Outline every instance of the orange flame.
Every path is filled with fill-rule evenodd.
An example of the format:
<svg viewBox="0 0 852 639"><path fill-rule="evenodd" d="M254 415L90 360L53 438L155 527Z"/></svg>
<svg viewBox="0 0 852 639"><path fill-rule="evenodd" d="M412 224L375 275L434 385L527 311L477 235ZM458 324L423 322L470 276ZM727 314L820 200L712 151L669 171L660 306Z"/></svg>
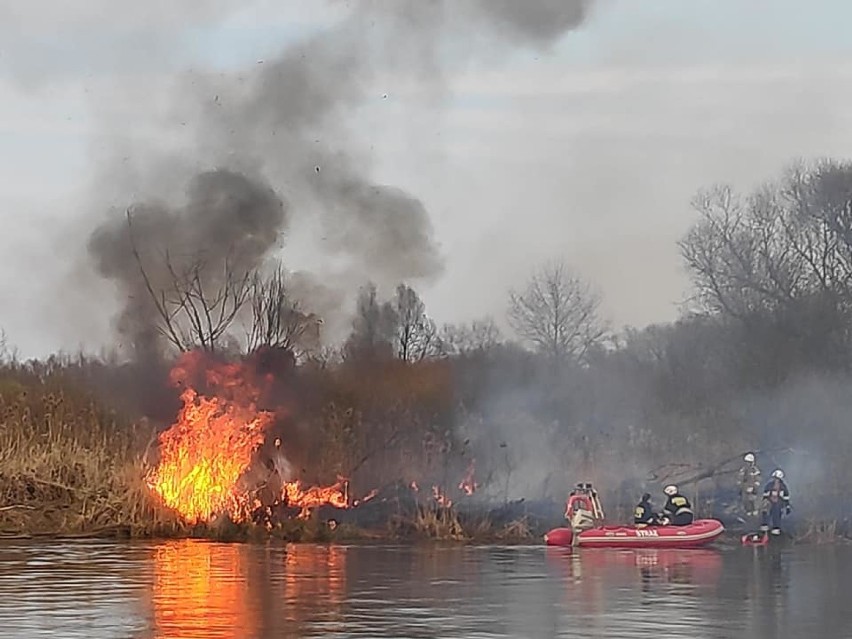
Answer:
<svg viewBox="0 0 852 639"><path fill-rule="evenodd" d="M258 410L257 405L262 391L250 369L240 364L226 364L206 361L202 352L183 353L170 375L173 384L186 386L181 395L183 405L174 424L159 436L160 463L146 477L147 484L162 500L165 505L177 511L186 522L193 524L209 521L221 513L227 513L234 522L244 522L259 503L250 487L240 486L240 480L251 466L255 453L265 440L266 430L276 417L271 411ZM333 486L303 488L299 480L284 483L279 499L286 505L301 508L300 516L305 516L312 507L328 504L342 508L348 507L348 482L340 477ZM196 388L203 383L208 394L201 394ZM276 438L275 447L280 449L281 441Z"/></svg>
<svg viewBox="0 0 852 639"><path fill-rule="evenodd" d="M475 463L475 459L472 458L464 477L461 481L458 486L467 496L472 495L478 487L478 484L474 481Z"/></svg>
<svg viewBox="0 0 852 639"><path fill-rule="evenodd" d="M282 499L285 505L292 507L301 507L300 517L306 517L312 508L327 504L340 508L348 508L348 481L344 478L338 477L338 481L333 485L326 487L311 487L303 490L300 480L285 483L282 493Z"/></svg>
<svg viewBox="0 0 852 639"><path fill-rule="evenodd" d="M453 501L436 485L432 485L432 491L433 497L439 506L446 508L451 508Z"/></svg>
<svg viewBox="0 0 852 639"><path fill-rule="evenodd" d="M161 498L165 504L175 510L189 523L205 522L221 512L227 512L235 522L246 518L249 498L238 487L238 481L250 465L255 452L264 441L265 430L275 417L271 412L257 410L256 405L260 392L254 385L243 381L241 366L231 364L212 364L203 369L207 386L217 394L208 397L199 393L190 385L204 366L201 353L191 352L183 355L169 376L174 385L187 385L181 396L183 405L174 424L159 436L160 463L147 477L148 484Z"/></svg>

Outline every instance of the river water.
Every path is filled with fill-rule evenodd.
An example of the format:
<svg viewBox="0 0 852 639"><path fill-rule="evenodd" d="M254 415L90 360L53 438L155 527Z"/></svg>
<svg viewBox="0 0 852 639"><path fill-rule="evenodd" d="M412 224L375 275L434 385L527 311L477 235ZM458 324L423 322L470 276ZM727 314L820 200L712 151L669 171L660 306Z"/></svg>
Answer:
<svg viewBox="0 0 852 639"><path fill-rule="evenodd" d="M0 636L20 638L49 636L65 638L274 639L294 637L560 637L819 638L852 637L852 547L733 548L720 550L662 551L565 550L542 547L248 545L199 542L121 543L88 541L45 543L0 542Z"/></svg>

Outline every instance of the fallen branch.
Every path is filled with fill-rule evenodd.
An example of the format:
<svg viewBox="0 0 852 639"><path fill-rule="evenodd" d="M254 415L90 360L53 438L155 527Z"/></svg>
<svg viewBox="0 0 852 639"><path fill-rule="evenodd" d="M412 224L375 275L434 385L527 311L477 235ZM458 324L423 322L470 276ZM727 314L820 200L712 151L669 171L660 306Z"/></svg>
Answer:
<svg viewBox="0 0 852 639"><path fill-rule="evenodd" d="M693 475L676 481L681 486L692 485L703 480L736 473L739 468L725 469L725 467L734 462L742 459L742 453L738 454L724 459L724 460L697 472ZM680 463L676 464L669 464L656 468L649 473L649 478L653 481L665 481L677 474L677 470L672 470L672 467L679 468L689 468L689 464ZM785 448L783 449L773 449L764 451L758 450L753 451L758 454L765 454L769 455L787 452L791 452L792 449ZM668 468L670 472L661 476L660 473Z"/></svg>

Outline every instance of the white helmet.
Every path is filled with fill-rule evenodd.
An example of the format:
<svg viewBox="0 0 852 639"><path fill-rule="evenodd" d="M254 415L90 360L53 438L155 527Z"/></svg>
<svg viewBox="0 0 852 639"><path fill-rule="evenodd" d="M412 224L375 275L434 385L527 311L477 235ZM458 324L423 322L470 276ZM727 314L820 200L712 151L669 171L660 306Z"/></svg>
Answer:
<svg viewBox="0 0 852 639"><path fill-rule="evenodd" d="M749 463L753 463L755 460L755 455L751 452L749 452L744 455L744 461Z"/></svg>
<svg viewBox="0 0 852 639"><path fill-rule="evenodd" d="M784 480L784 474L783 470L779 469L775 469L777 470L774 470L771 476L780 480Z"/></svg>
<svg viewBox="0 0 852 639"><path fill-rule="evenodd" d="M676 485L669 485L664 488L664 493L668 496L672 496L678 493L678 489Z"/></svg>

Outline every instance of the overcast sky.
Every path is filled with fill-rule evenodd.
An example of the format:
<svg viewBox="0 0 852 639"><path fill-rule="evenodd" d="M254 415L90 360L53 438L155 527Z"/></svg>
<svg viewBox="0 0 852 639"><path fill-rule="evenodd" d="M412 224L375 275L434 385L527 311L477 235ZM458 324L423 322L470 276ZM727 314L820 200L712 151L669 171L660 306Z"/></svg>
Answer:
<svg viewBox="0 0 852 639"><path fill-rule="evenodd" d="M688 287L675 244L693 219L688 202L698 188L722 181L746 188L773 176L795 157L849 156L852 139L852 40L848 36L852 4L841 0L597 0L589 19L548 51L519 49L505 59L449 68L440 97L391 70L372 77L366 102L344 115L348 133L368 150L371 179L403 188L421 199L429 211L446 266L439 280L419 287L438 322L467 320L489 314L503 318L508 287L521 285L533 266L559 256L602 289L606 312L616 327L673 320ZM88 227L79 221L91 219L104 161L122 162L118 141L136 138L173 147L182 144L179 125L168 121L170 87L184 72L201 69L236 75L332 24L350 10L349 3L287 0L176 2L0 0L0 325L25 357L106 342L116 300L110 287L89 291L67 311ZM310 242L289 247L293 267L313 266ZM135 194L109 193L122 206Z"/></svg>

